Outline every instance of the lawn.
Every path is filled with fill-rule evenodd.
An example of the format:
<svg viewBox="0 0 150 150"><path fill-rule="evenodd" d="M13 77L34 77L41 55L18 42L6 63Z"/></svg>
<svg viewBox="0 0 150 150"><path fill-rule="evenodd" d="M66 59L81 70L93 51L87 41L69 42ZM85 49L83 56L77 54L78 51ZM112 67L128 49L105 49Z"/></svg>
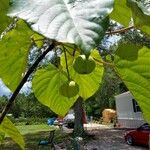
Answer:
<svg viewBox="0 0 150 150"><path fill-rule="evenodd" d="M29 125L17 126L17 127L21 133L24 137L26 145L26 150L37 150L39 149L38 144L39 141L43 139L46 139L49 135L49 131L54 129L58 129L55 131L54 142L60 142L64 139L65 135L65 134L62 135L60 131L61 130L57 130L59 129L55 127L42 124L43 125ZM20 147L15 143L10 139L12 138L6 137L5 143L1 145L0 146L0 150L20 150ZM42 146L41 149L44 150L48 150L48 149L50 150L50 147L48 146Z"/></svg>
<svg viewBox="0 0 150 150"><path fill-rule="evenodd" d="M46 124L43 124L39 125L28 125L16 126L21 133L23 135L31 133L36 133L42 131L49 131L55 129L56 129L56 127L47 125Z"/></svg>

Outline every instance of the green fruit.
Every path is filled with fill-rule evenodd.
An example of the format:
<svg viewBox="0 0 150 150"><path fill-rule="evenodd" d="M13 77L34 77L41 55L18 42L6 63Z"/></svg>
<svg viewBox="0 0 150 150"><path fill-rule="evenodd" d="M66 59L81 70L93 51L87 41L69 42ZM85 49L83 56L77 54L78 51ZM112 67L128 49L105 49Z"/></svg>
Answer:
<svg viewBox="0 0 150 150"><path fill-rule="evenodd" d="M59 90L61 95L62 95L69 98L73 97L77 95L79 91L79 87L78 84L73 81L68 81L63 84L61 86Z"/></svg>
<svg viewBox="0 0 150 150"><path fill-rule="evenodd" d="M73 67L76 72L80 74L88 74L92 72L95 68L96 66L95 62L91 56L88 57L88 58L84 55L79 55L75 60L73 64Z"/></svg>

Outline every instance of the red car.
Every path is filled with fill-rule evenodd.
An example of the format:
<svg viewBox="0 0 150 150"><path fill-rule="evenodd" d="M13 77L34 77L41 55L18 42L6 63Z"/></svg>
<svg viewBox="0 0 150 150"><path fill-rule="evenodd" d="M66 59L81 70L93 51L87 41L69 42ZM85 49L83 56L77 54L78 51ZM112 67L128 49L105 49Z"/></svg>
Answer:
<svg viewBox="0 0 150 150"><path fill-rule="evenodd" d="M132 130L126 133L125 136L124 135L127 144L132 145L136 144L141 145L148 145L150 142L150 137L149 139L150 135L150 124L145 123L145 124L134 130Z"/></svg>

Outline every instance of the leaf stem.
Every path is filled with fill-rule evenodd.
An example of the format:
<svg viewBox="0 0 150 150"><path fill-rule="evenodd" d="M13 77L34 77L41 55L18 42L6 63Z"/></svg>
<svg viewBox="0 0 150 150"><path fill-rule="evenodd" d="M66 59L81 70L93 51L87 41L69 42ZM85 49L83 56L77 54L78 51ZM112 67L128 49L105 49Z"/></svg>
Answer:
<svg viewBox="0 0 150 150"><path fill-rule="evenodd" d="M74 56L70 53L72 52L68 52L70 51L65 48L65 52L66 50L67 52L70 56ZM64 47L64 46L63 45L63 47Z"/></svg>
<svg viewBox="0 0 150 150"><path fill-rule="evenodd" d="M129 30L134 28L134 26L130 26L128 27L123 28L113 31L109 31L105 33L108 35L110 35L119 33L123 33L129 31Z"/></svg>
<svg viewBox="0 0 150 150"><path fill-rule="evenodd" d="M4 108L1 114L0 115L0 124L1 124L3 120L7 113L10 109L13 104L13 103L15 100L15 99L23 86L27 80L28 78L33 72L36 68L40 62L45 56L45 55L55 47L55 45L53 42L52 44L48 46L48 47L37 59L34 63L29 69L19 84L9 100L7 104Z"/></svg>
<svg viewBox="0 0 150 150"><path fill-rule="evenodd" d="M67 58L66 49L67 48L63 47L64 49L63 48L64 52L65 60L67 73L68 79L69 82L70 80L70 75L69 71Z"/></svg>
<svg viewBox="0 0 150 150"><path fill-rule="evenodd" d="M74 45L73 56L74 58L76 51L76 45Z"/></svg>

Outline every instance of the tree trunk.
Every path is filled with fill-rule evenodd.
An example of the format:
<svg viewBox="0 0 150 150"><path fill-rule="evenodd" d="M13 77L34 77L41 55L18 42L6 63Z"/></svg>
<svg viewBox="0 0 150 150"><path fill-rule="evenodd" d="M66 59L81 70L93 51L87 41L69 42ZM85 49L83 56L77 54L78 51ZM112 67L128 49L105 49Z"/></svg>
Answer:
<svg viewBox="0 0 150 150"><path fill-rule="evenodd" d="M86 134L85 133L83 125L83 101L82 97L79 97L75 103L74 106L75 119L74 132L74 136L77 137L82 137Z"/></svg>

